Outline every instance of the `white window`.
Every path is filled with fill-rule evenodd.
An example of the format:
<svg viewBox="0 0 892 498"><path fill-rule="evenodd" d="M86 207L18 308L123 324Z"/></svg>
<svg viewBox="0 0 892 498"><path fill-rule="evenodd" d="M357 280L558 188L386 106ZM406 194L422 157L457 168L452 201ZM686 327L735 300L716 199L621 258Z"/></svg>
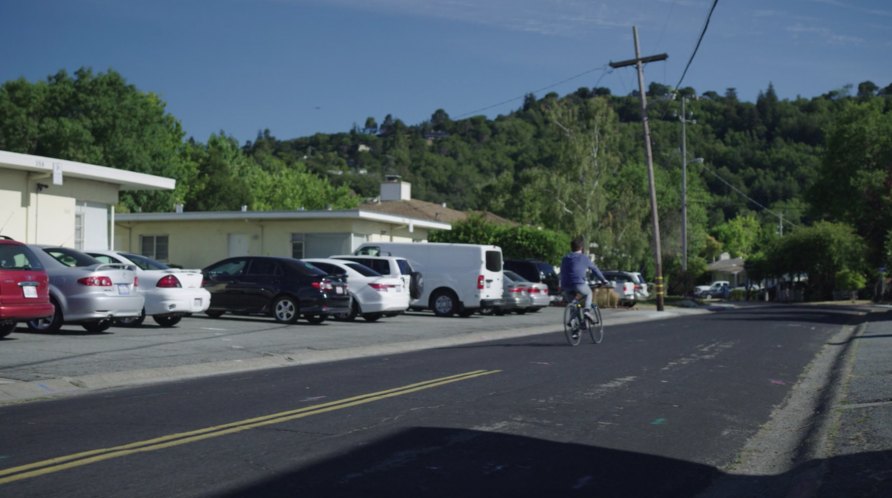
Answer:
<svg viewBox="0 0 892 498"><path fill-rule="evenodd" d="M167 261L169 256L168 247L169 236L165 235L140 235L141 253L142 255L159 261Z"/></svg>
<svg viewBox="0 0 892 498"><path fill-rule="evenodd" d="M291 235L292 257L298 259L304 258L304 250L305 234L295 234L297 233Z"/></svg>

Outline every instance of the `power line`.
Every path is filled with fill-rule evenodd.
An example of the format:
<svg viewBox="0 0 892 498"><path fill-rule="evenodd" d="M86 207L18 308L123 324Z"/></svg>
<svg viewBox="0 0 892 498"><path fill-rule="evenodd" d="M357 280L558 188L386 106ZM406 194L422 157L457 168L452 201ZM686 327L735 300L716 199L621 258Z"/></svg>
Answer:
<svg viewBox="0 0 892 498"><path fill-rule="evenodd" d="M528 93L523 96L513 98L494 104L464 113L455 118L461 118L472 115L519 100L523 100L529 93L536 93L553 88L597 71L603 71L594 86L597 87L605 76L613 71L606 63L605 65L591 69L557 82L548 85Z"/></svg>
<svg viewBox="0 0 892 498"><path fill-rule="evenodd" d="M681 84L684 79L689 68L698 50L708 28L711 17L717 5L718 0L714 0L707 17L697 42L695 47L679 81L675 86L676 90L680 88Z"/></svg>
<svg viewBox="0 0 892 498"><path fill-rule="evenodd" d="M750 197L741 190L731 184L709 168L703 168L704 170L712 175L720 181L740 195L744 197L763 210L779 218L782 223L786 223L794 227L799 228L799 225L788 220L785 220L782 214L777 213Z"/></svg>

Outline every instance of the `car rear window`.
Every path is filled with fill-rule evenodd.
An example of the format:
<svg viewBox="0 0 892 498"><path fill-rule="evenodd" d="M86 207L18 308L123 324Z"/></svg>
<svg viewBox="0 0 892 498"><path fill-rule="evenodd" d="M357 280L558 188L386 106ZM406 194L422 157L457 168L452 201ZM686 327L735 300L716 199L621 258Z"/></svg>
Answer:
<svg viewBox="0 0 892 498"><path fill-rule="evenodd" d="M98 260L84 253L66 248L58 247L52 248L43 248L41 249L62 264L69 267L77 267L90 266L101 263Z"/></svg>
<svg viewBox="0 0 892 498"><path fill-rule="evenodd" d="M414 272L412 265L407 260L399 259L398 258L397 263L401 274L405 275L409 275Z"/></svg>
<svg viewBox="0 0 892 498"><path fill-rule="evenodd" d="M43 268L39 261L27 247L17 244L2 244L0 247L0 269L5 270L41 270Z"/></svg>
<svg viewBox="0 0 892 498"><path fill-rule="evenodd" d="M381 273L363 264L355 262L349 262L344 264L364 276L374 277L383 275Z"/></svg>

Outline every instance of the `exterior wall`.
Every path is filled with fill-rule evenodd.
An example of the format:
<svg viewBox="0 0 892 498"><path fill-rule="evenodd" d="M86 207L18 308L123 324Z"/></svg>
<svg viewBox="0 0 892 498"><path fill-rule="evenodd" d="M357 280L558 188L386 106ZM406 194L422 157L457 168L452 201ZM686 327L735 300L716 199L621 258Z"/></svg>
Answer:
<svg viewBox="0 0 892 498"><path fill-rule="evenodd" d="M52 185L52 179L22 171L0 168L0 232L22 242L60 245L77 247L76 216L78 212L83 214L82 236L85 244L91 248L108 249L108 208L117 202L118 185L74 178L65 178L62 185ZM47 186L41 192L37 192L37 183L42 183Z"/></svg>
<svg viewBox="0 0 892 498"><path fill-rule="evenodd" d="M292 234L304 234L304 257L325 257L337 252L350 254L361 242L381 240L382 233L389 234L382 240L391 241L390 231L427 239L427 231L416 229L411 235L406 228L391 228L391 224L362 220L345 219L307 220L247 220L116 221L114 249L142 253L141 236L168 236L168 257L162 261L190 268L201 268L230 256L230 248L242 248L247 254L292 257ZM412 237L397 237L393 241L413 241Z"/></svg>

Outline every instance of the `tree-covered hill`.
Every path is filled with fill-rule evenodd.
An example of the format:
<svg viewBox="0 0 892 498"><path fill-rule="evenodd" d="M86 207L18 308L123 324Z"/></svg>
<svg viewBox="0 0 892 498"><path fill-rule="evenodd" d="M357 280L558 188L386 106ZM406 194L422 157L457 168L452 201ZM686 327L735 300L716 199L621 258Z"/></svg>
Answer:
<svg viewBox="0 0 892 498"><path fill-rule="evenodd" d="M395 116L371 117L348 132L279 139L264 131L253 141L241 145L222 131L202 143L189 137L156 95L139 90L114 71L97 74L82 68L72 76L63 71L35 84L21 79L0 85L0 149L108 165L177 178L175 193L126 193L119 210L171 210L176 202L191 210L237 209L244 204L255 210L345 208L377 195L384 176L396 174L412 184L413 197L458 209L489 211L524 224L588 238L606 266L647 271L652 267L649 193L639 95L613 96L607 88L583 88L566 95L527 96L517 110L494 118L479 116L453 120L444 110L435 110L428 121L408 125ZM791 231L823 219L848 223L868 242L871 261L882 261L892 222L892 85L881 88L869 81L812 98L779 99L770 83L754 102L740 101L732 87L720 93L684 88L677 91L653 82L647 95L663 253L671 268L681 256L682 209L681 104L684 98L686 109L688 254L696 268L723 251L742 256L757 255L782 231Z"/></svg>

